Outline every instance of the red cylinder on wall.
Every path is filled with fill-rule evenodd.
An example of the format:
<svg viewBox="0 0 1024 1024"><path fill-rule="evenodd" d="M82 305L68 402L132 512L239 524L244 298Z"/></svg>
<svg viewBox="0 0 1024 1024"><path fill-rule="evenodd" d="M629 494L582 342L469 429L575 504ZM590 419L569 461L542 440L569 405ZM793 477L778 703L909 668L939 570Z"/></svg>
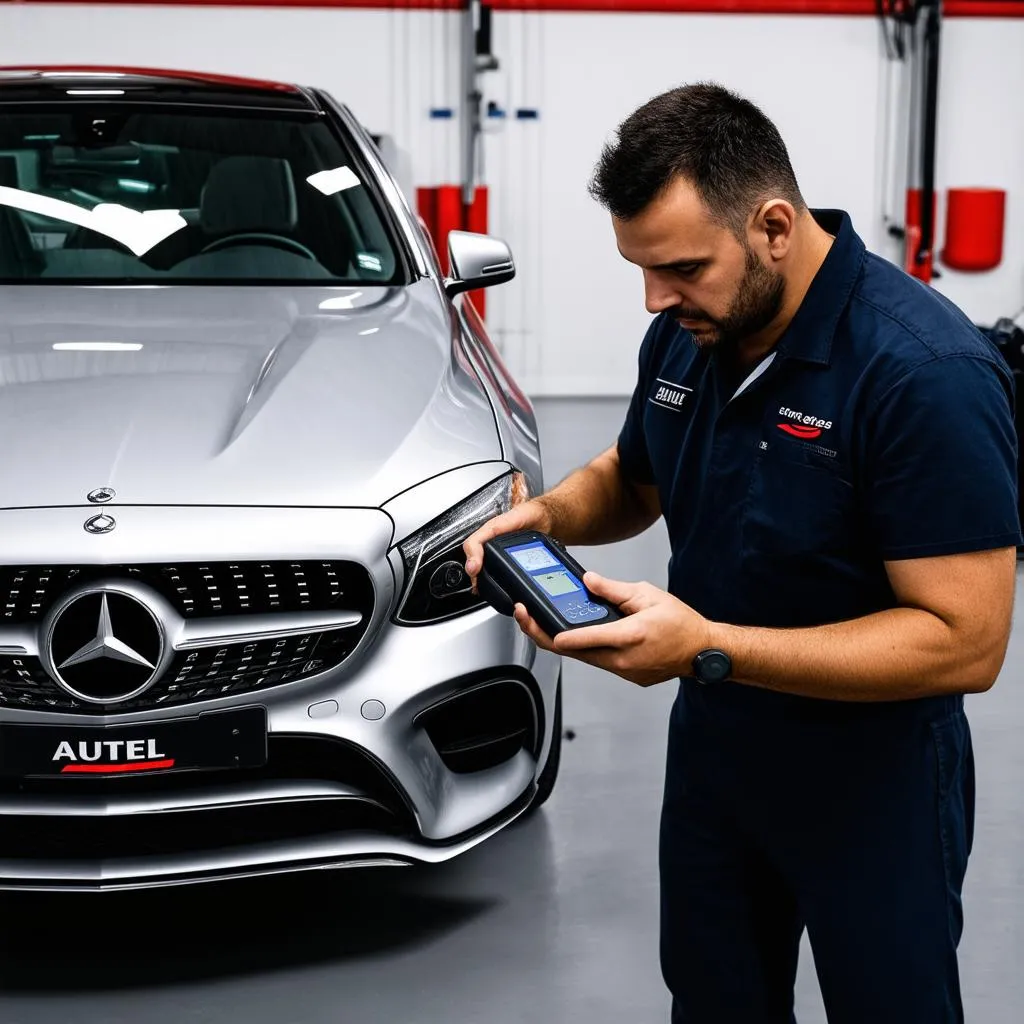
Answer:
<svg viewBox="0 0 1024 1024"><path fill-rule="evenodd" d="M1002 259L1004 234L1006 190L991 188L950 188L947 197L946 224L946 241L941 256L943 263L952 269L973 272L990 270L998 266Z"/></svg>

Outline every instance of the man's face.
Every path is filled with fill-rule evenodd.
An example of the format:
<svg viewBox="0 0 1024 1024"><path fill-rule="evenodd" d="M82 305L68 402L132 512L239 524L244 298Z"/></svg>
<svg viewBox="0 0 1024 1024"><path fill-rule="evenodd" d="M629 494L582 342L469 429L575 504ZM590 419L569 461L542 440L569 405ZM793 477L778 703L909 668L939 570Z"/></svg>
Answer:
<svg viewBox="0 0 1024 1024"><path fill-rule="evenodd" d="M628 221L612 218L619 249L625 259L643 268L646 306L650 313L668 313L690 332L700 347L724 343L735 345L767 327L781 310L786 281L781 273L767 265L748 240L740 241L731 230L713 220L692 186L683 179L678 179L636 217Z"/></svg>

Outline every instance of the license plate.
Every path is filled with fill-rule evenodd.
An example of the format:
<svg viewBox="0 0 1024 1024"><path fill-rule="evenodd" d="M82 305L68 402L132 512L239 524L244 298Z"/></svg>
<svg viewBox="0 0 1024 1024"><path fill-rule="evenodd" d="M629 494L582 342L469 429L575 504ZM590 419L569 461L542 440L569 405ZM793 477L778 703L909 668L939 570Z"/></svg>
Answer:
<svg viewBox="0 0 1024 1024"><path fill-rule="evenodd" d="M46 776L81 777L126 776L164 771L257 767L267 763L267 713L262 706L204 713L194 717L114 726L98 725L68 726L0 723L0 775L28 777Z"/></svg>

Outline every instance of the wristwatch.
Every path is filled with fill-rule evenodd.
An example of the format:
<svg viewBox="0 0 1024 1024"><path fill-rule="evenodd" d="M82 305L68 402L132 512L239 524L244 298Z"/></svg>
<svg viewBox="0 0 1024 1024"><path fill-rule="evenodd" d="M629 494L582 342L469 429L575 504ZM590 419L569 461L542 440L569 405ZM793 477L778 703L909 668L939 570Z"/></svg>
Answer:
<svg viewBox="0 0 1024 1024"><path fill-rule="evenodd" d="M693 659L692 666L694 677L703 684L723 682L730 677L732 670L732 664L730 656L720 649L709 648L699 652Z"/></svg>

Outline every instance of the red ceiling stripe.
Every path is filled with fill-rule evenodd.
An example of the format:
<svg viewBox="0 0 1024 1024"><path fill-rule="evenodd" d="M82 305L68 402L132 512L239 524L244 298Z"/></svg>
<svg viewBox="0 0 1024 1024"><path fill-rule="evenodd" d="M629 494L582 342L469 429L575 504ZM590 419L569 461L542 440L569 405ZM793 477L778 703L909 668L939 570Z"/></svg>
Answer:
<svg viewBox="0 0 1024 1024"><path fill-rule="evenodd" d="M876 0L489 0L494 10L609 13L680 13L770 15L819 15L876 16ZM227 6L389 9L401 8L443 10L453 10L462 7L460 0L0 0L0 3L75 3L149 4L168 6ZM945 0L943 11L945 17L1024 18L1024 0Z"/></svg>
<svg viewBox="0 0 1024 1024"><path fill-rule="evenodd" d="M565 11L659 13L760 14L804 14L855 15L876 14L875 0L494 0L494 9Z"/></svg>
<svg viewBox="0 0 1024 1024"><path fill-rule="evenodd" d="M685 13L786 15L790 14L819 15L877 16L876 0L490 0L494 9L607 12L616 11L641 13L674 12ZM945 17L1024 17L1024 0L945 0L942 10Z"/></svg>
<svg viewBox="0 0 1024 1024"><path fill-rule="evenodd" d="M0 0L0 4L7 3L32 4L87 4L91 6L206 6L305 8L458 10L464 5L459 0Z"/></svg>

